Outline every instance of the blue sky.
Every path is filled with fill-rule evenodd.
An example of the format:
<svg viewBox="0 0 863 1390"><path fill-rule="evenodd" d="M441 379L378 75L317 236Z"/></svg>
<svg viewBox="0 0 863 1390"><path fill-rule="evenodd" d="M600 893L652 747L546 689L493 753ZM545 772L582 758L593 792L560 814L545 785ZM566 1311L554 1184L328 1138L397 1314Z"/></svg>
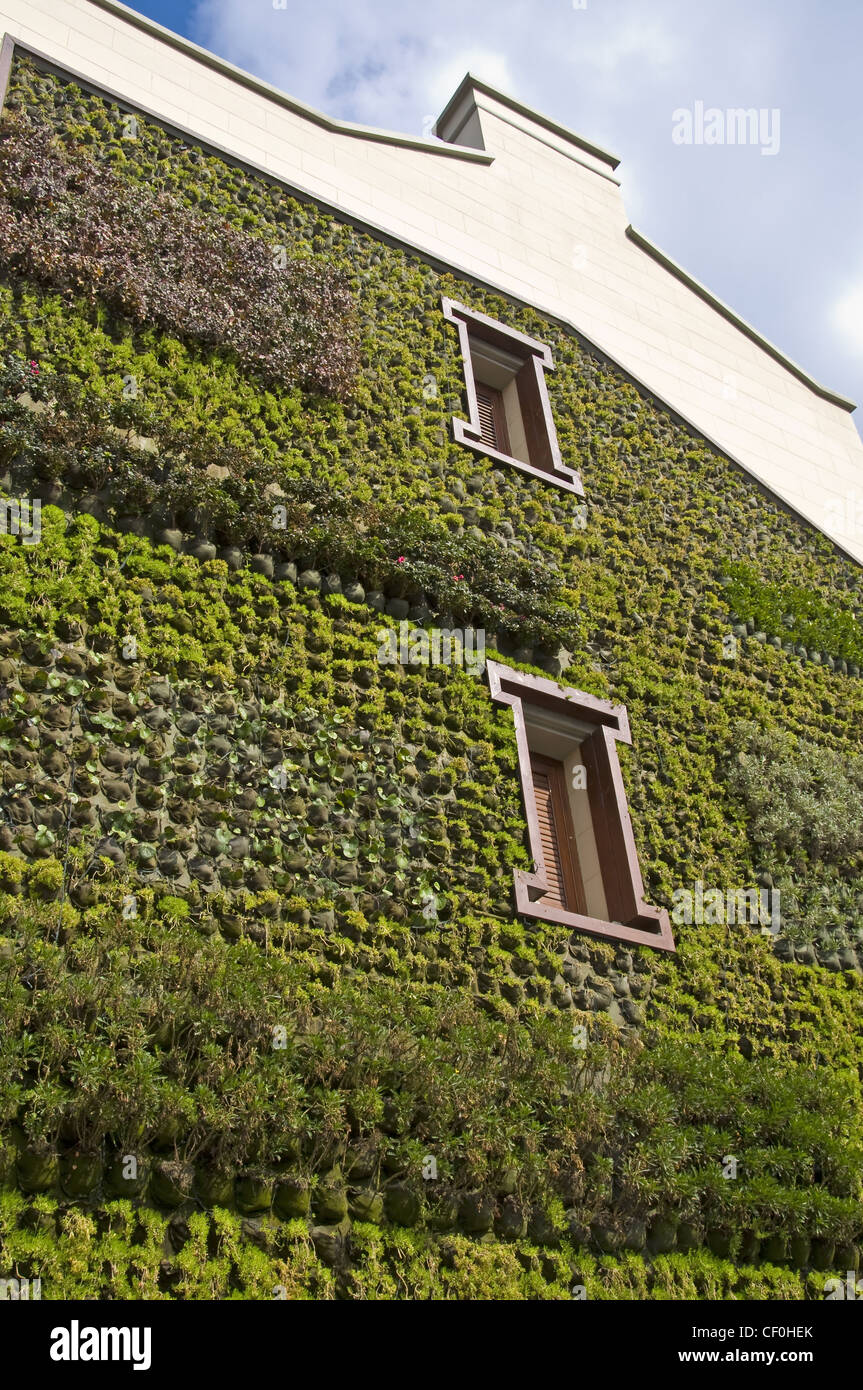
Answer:
<svg viewBox="0 0 863 1390"><path fill-rule="evenodd" d="M333 116L420 135L468 69L619 155L624 201L631 222L818 379L862 404L855 417L860 428L863 406L863 106L860 99L863 7L859 0L600 0L231 0L135 0L134 8ZM693 110L699 101L707 108L763 109L771 139L749 144L674 143L674 111ZM761 154L761 144L779 145L774 154Z"/></svg>

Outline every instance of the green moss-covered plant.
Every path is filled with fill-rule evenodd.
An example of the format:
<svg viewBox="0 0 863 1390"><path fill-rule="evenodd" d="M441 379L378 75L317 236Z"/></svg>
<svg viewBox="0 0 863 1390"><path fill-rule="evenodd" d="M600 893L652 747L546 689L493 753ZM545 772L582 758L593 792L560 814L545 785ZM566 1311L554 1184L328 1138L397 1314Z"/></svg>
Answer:
<svg viewBox="0 0 863 1390"><path fill-rule="evenodd" d="M0 534L0 1262L4 1273L41 1277L44 1298L822 1298L829 1273L857 1268L863 1239L860 1029L863 935L858 763L862 755L861 570L560 324L392 245L140 118L132 140L119 107L16 57L0 144L6 208L0 314L6 352L0 383L0 484L6 497L42 501L39 544ZM482 671L377 660L383 633L457 621L486 629L487 653L627 705L634 738L622 766L649 901L671 908L677 888L779 889L781 931L707 921L676 925L677 955L662 958L514 915L511 873L529 865L511 713L492 703ZM458 348L439 308L447 294L550 344L556 369L548 384L563 455L584 477L587 516L555 488L454 445L449 420L465 408ZM217 311L246 281L226 262L195 322L190 297L221 250L247 252L261 288L272 247L285 249L285 295L334 286L345 315L265 360L259 342L226 331ZM110 258L73 245L77 282L49 256L53 237L135 227L123 275L105 288ZM155 248L142 221L157 209L191 259L175 288L153 289ZM329 354L350 348L353 312L358 332L352 377ZM62 207L39 207L41 186L63 192Z"/></svg>

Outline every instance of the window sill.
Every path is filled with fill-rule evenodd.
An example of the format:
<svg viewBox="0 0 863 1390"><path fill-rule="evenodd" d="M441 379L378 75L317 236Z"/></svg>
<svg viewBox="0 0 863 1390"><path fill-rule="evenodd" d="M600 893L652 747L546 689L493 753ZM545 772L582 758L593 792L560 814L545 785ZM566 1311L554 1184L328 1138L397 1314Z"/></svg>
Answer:
<svg viewBox="0 0 863 1390"><path fill-rule="evenodd" d="M478 438L476 429L469 422L453 416L453 429L455 442L466 446L498 463L517 468L530 476L554 484L563 490L584 497L584 491L579 473L562 465L552 470L548 470L535 467L529 463L494 449Z"/></svg>
<svg viewBox="0 0 863 1390"><path fill-rule="evenodd" d="M542 898L535 895L547 885L540 882L540 875L517 869L514 873L516 908L520 914L537 920L558 923L577 931L615 941L638 945L646 945L673 953L676 949L670 931L667 913L662 909L653 908L644 903L635 921L626 924L612 922L572 912L552 904L543 905Z"/></svg>

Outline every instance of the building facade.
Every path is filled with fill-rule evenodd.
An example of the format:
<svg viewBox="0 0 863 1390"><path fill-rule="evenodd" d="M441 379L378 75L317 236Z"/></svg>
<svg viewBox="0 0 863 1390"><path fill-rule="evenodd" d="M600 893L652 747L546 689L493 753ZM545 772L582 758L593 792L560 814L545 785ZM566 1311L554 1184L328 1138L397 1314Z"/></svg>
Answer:
<svg viewBox="0 0 863 1390"><path fill-rule="evenodd" d="M827 1280L858 1266L863 1233L859 1043L863 956L862 547L852 508L863 456L848 403L811 379L626 224L613 157L468 75L438 121L436 139L413 139L330 121L109 0L3 1L0 286L4 349L0 382L2 792L0 953L8 1006L1 1241L11 1276L39 1278L51 1297L439 1297L823 1297ZM50 1209L58 1241L32 1219Z"/></svg>

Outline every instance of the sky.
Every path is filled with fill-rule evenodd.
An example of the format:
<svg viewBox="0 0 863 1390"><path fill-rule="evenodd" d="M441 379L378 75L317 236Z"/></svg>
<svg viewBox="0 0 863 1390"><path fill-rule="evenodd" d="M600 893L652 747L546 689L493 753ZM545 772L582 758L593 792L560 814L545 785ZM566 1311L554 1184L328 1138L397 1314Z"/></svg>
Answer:
<svg viewBox="0 0 863 1390"><path fill-rule="evenodd" d="M331 116L406 133L424 134L467 70L621 157L619 175L628 216L633 225L823 384L859 402L858 429L863 415L863 89L863 0L601 0L135 0L132 7ZM760 113L756 138L732 144L708 111L743 107ZM696 104L706 113L699 128Z"/></svg>

